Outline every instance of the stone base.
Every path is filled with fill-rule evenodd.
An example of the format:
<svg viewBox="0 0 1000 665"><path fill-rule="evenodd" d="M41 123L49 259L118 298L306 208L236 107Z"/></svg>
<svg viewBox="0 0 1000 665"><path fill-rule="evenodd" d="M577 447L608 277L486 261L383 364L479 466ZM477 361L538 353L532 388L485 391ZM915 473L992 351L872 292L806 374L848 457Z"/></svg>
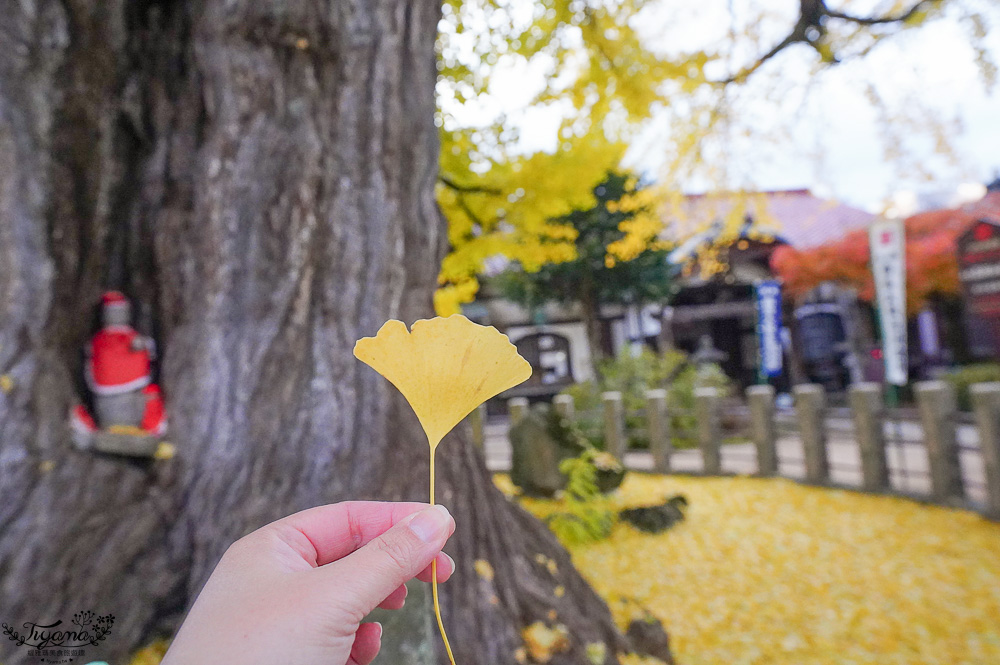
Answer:
<svg viewBox="0 0 1000 665"><path fill-rule="evenodd" d="M381 622L383 626L382 642L378 662L389 664L424 665L435 665L439 662L436 656L437 642L441 639L438 635L433 610L430 585L413 579L407 585L408 592L405 605L401 610L391 611L377 609L364 620Z"/></svg>
<svg viewBox="0 0 1000 665"><path fill-rule="evenodd" d="M160 436L148 434L120 433L102 430L95 433L93 446L96 451L111 454L136 457L154 457L160 445Z"/></svg>

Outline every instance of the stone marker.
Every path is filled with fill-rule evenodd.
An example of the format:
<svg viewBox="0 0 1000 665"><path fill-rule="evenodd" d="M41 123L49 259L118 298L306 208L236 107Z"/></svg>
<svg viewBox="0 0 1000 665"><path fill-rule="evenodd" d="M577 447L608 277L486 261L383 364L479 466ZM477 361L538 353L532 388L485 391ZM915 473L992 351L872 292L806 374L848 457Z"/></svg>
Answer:
<svg viewBox="0 0 1000 665"><path fill-rule="evenodd" d="M383 624L383 632L378 662L391 663L405 663L409 665L436 665L436 647L439 639L434 621L433 605L429 585L413 579L405 585L408 591L404 607L400 610L375 609L365 621L376 621Z"/></svg>
<svg viewBox="0 0 1000 665"><path fill-rule="evenodd" d="M694 395L699 445L703 461L703 472L708 475L717 475L721 473L721 443L722 433L720 415L720 405L721 399L719 389L712 387L696 388Z"/></svg>
<svg viewBox="0 0 1000 665"><path fill-rule="evenodd" d="M485 446L485 434L486 410L486 405L482 404L471 412L468 417L472 435L473 442L479 450L483 450Z"/></svg>
<svg viewBox="0 0 1000 665"><path fill-rule="evenodd" d="M915 385L915 392L924 434L930 468L932 495L935 501L948 504L963 503L964 493L956 439L955 420L957 405L954 387L941 380L920 382Z"/></svg>
<svg viewBox="0 0 1000 665"><path fill-rule="evenodd" d="M862 471L862 489L871 492L880 492L890 489L890 481L883 425L884 409L885 407L881 384L866 382L852 385L849 389L849 399L856 438L858 442Z"/></svg>
<svg viewBox="0 0 1000 665"><path fill-rule="evenodd" d="M551 421L553 416L547 404L539 404L534 407L515 424L510 428L509 435L512 450L511 473L511 481L528 495L533 496L551 497L566 485L566 478L559 470L560 463L565 459L579 455L583 449L577 441L569 440L559 440L553 433L558 431Z"/></svg>
<svg viewBox="0 0 1000 665"><path fill-rule="evenodd" d="M803 449L807 482L819 484L827 483L829 476L829 465L827 455L827 442L825 426L825 396L823 388L816 384L804 384L793 387L793 391Z"/></svg>
<svg viewBox="0 0 1000 665"><path fill-rule="evenodd" d="M621 393L616 391L603 392L601 396L603 407L603 429L605 450L613 455L619 460L623 460L626 449L626 442L624 428L624 414Z"/></svg>
<svg viewBox="0 0 1000 665"><path fill-rule="evenodd" d="M563 394L558 394L553 399L553 407L558 414L567 419L572 419L575 414L575 404L574 399L571 395Z"/></svg>
<svg viewBox="0 0 1000 665"><path fill-rule="evenodd" d="M515 425L525 416L528 411L529 403L527 398L521 397L510 398L508 402L508 412L511 426Z"/></svg>
<svg viewBox="0 0 1000 665"><path fill-rule="evenodd" d="M772 385L758 385L749 387L746 392L750 413L752 435L756 450L758 471L757 476L775 476L778 471L778 463L776 445L775 412L775 391Z"/></svg>
<svg viewBox="0 0 1000 665"><path fill-rule="evenodd" d="M984 463L986 484L986 501L985 514L992 519L1000 519L1000 383L991 382L971 385L970 392L979 433L980 448Z"/></svg>
<svg viewBox="0 0 1000 665"><path fill-rule="evenodd" d="M667 404L667 391L663 389L651 389L646 391L646 410L649 447L653 458L654 470L660 473L669 473L671 469L672 446L671 437L671 424Z"/></svg>

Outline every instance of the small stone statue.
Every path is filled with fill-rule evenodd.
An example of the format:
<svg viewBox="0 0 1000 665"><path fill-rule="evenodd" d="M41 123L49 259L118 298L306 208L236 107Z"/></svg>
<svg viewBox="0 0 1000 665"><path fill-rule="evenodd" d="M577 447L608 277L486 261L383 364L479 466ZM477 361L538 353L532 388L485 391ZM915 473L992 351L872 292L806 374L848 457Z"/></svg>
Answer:
<svg viewBox="0 0 1000 665"><path fill-rule="evenodd" d="M127 298L118 291L109 291L102 296L102 327L88 344L85 368L86 382L92 394L97 417L96 421L83 405L77 405L71 412L71 424L76 445L81 448L112 448L108 451L129 454L129 442L120 439L131 437L135 445L133 453L138 454L160 439L166 430L167 423L159 387L152 382L152 364L155 358L155 343L151 338L141 335L130 325L131 307ZM117 436L117 443L107 437L106 433Z"/></svg>
<svg viewBox="0 0 1000 665"><path fill-rule="evenodd" d="M728 359L728 354L720 350L715 347L711 336L707 334L703 334L699 339L698 348L691 357L692 362L699 368L705 365L712 364L718 364L724 362Z"/></svg>

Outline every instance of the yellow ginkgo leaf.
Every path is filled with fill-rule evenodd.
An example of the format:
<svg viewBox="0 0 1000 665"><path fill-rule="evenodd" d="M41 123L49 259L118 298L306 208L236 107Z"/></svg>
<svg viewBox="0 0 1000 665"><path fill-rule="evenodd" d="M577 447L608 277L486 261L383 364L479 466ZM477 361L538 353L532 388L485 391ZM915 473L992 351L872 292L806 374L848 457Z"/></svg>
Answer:
<svg viewBox="0 0 1000 665"><path fill-rule="evenodd" d="M495 572L491 564L486 559L477 559L474 563L474 568L478 575L485 580L490 581L494 579Z"/></svg>
<svg viewBox="0 0 1000 665"><path fill-rule="evenodd" d="M476 324L460 315L416 321L409 332L401 321L391 320L383 325L375 336L359 340L354 347L354 355L391 382L404 396L417 416L430 444L430 469L429 502L435 504L435 450L444 436L479 405L494 396L525 381L531 374L531 367L518 353L507 337L494 328ZM442 620L438 593L437 560L431 564L433 606L439 629L451 665L455 665L455 659ZM486 568L477 563L477 570L482 576ZM487 561L482 562L493 575Z"/></svg>
<svg viewBox="0 0 1000 665"><path fill-rule="evenodd" d="M522 630L522 639L532 660L538 663L544 664L548 662L558 653L566 651L570 648L570 641L568 629L562 625L557 625L551 628L542 622L538 621Z"/></svg>
<svg viewBox="0 0 1000 665"><path fill-rule="evenodd" d="M354 353L357 358L370 366L399 389L417 415L432 448L467 415L488 399L525 381L531 375L531 366L518 353L507 337L494 328L477 324L460 315L416 321L409 332L399 320L390 320L383 325L375 337L363 338L356 343Z"/></svg>

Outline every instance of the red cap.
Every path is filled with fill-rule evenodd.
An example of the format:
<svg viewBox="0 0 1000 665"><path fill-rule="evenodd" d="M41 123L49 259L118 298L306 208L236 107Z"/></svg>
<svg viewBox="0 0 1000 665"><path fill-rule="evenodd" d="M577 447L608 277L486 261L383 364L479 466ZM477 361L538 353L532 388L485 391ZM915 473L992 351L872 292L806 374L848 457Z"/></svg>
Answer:
<svg viewBox="0 0 1000 665"><path fill-rule="evenodd" d="M108 291L103 294L102 299L102 305L106 307L111 306L119 306L128 305L129 303L128 299L121 292L115 291Z"/></svg>

